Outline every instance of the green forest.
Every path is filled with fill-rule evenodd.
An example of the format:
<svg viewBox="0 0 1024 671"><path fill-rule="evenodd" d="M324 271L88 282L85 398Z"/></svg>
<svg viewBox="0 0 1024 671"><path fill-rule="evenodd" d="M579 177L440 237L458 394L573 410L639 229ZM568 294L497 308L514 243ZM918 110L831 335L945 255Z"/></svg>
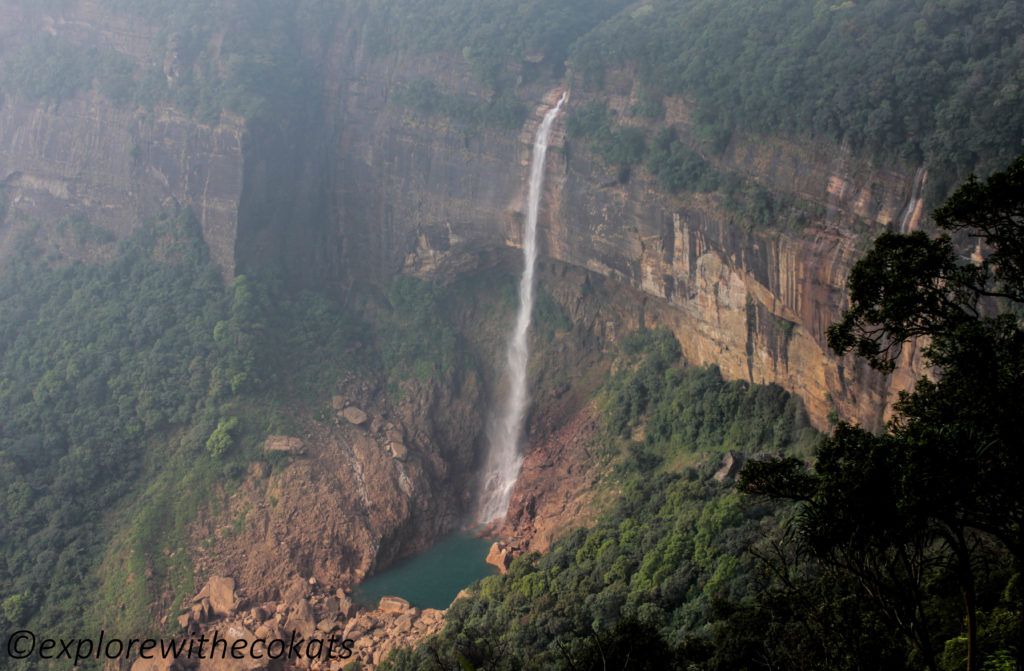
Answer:
<svg viewBox="0 0 1024 671"><path fill-rule="evenodd" d="M720 153L734 132L797 135L841 144L909 165L928 165L933 177L929 186L932 202L939 203L968 172L988 173L1009 163L1023 148L1024 129L1024 11L1013 0L915 0L909 5L891 0L835 3L742 0L725 6L711 0L655 1L638 5L621 0L541 2L442 0L394 0L390 2L304 0L293 5L271 0L166 3L157 1L103 0L111 10L132 12L162 26L157 43L171 45L180 65L176 79L168 81L158 67L138 67L113 50L73 48L45 35L22 44L3 60L3 88L30 98L57 101L92 87L116 102L149 105L167 101L209 123L216 123L223 108L250 118L278 118L317 106L316 67L333 26L361 23L370 54L445 52L463 58L484 88L483 102L432 87L432 81L411 82L393 103L448 116L465 125L515 129L522 120L522 87L578 73L586 92L600 94L608 68L630 68L646 91L644 102L630 111L639 120L657 120L663 113L663 96L678 96L695 103L700 152ZM635 119L615 119L625 154L609 155L607 142L597 141L598 154L613 164L636 164ZM665 159L652 156L652 172L666 189L677 190L684 184L655 167ZM214 60L211 39L216 25L232 25Z"/></svg>
<svg viewBox="0 0 1024 671"><path fill-rule="evenodd" d="M67 241L92 241L117 248L112 260L87 262L64 259L40 227L23 239L0 275L0 478L5 495L0 501L0 591L4 621L42 631L91 631L96 622L131 633L149 630L155 613L173 608L194 591L188 529L200 507L215 503L262 450L264 436L289 428L289 408L324 398L341 372L358 371L375 360L345 353L368 332L363 323L323 296L303 291L285 301L272 283L239 276L226 289L190 212L148 223L118 243L82 219L57 227ZM174 604L160 602L166 585L174 588Z"/></svg>
<svg viewBox="0 0 1024 671"><path fill-rule="evenodd" d="M660 117L663 96L677 95L695 103L701 151L720 153L734 132L809 136L877 154L881 159L928 166L935 178L929 189L936 204L970 171L986 173L1008 164L1024 147L1024 11L1013 1L915 0L911 5L893 0L836 3L745 0L724 5L710 0L656 1L638 4L623 1L535 3L400 0L369 6L367 19L379 34L378 49L462 53L485 86L500 94L545 76L560 78L566 65L583 78L585 92L600 95L605 73L614 66L631 70L646 90L646 100L630 112L640 120ZM608 162L620 165L638 163L635 120L618 118L619 151L598 137L597 152ZM678 189L682 184L651 169L666 188Z"/></svg>
<svg viewBox="0 0 1024 671"><path fill-rule="evenodd" d="M886 0L853 3L789 2L731 2L727 8L716 2L654 2L616 16L573 44L571 60L592 86L599 87L607 67L629 65L652 92L682 95L699 105L699 121L712 149L734 129L760 133L790 132L820 136L916 164L924 163L948 180L975 170L985 172L1004 166L1022 150L1024 80L1019 66L1024 59L1024 15L1017 3L998 0L978 2L919 0L910 4Z"/></svg>

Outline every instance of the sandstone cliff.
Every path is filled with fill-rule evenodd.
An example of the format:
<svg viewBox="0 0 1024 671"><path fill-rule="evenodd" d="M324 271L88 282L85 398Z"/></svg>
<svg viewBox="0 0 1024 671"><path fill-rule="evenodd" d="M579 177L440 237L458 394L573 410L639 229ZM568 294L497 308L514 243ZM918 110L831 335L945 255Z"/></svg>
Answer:
<svg viewBox="0 0 1024 671"><path fill-rule="evenodd" d="M641 170L625 186L583 148L567 146L556 128L540 229L542 255L591 271L642 292L644 310L617 318L619 330L664 323L675 331L690 362L719 364L728 377L778 383L802 396L816 425L825 428L831 411L876 428L894 386L852 359L838 360L827 352L823 334L844 306L846 274L869 240L889 226L916 226L922 213L910 207L922 173L908 166L878 165L843 148L806 140L764 137L736 137L722 156L711 159L717 168L740 174L771 192L806 206L800 226L757 227L729 212L717 196L671 196L659 190ZM434 58L409 62L359 60L357 49L328 63L338 116L347 119L338 144L339 169L332 188L343 208L337 212L338 232L357 253L346 260L363 277L385 278L396 271L445 277L479 263L481 249L517 245L533 129L554 96L535 86L523 88L539 103L520 134L463 129L442 117L428 116L387 104L389 95L409 81L425 75L458 94L475 95L471 76L457 59ZM612 108L624 111L638 99L635 81L621 71L610 78L604 93ZM691 125L686 101L668 100L666 120L687 141ZM571 115L584 102L571 98L564 115ZM904 385L914 374L893 377Z"/></svg>
<svg viewBox="0 0 1024 671"><path fill-rule="evenodd" d="M357 284L384 285L394 273L409 272L447 280L494 258L481 252L517 246L532 132L557 82L526 84L519 93L536 107L521 132L467 129L444 117L423 115L394 105L390 98L411 80L427 76L445 90L472 98L487 98L466 63L457 57L367 57L358 23L341 16L329 37L310 40L309 52L322 62L323 101L303 111L303 118L281 119L248 128L243 120L225 113L216 127L206 126L165 107L147 111L118 108L93 92L53 106L6 97L0 110L0 181L4 205L0 236L0 258L14 231L34 221L48 226L77 216L118 235L167 206L191 206L226 280L239 270L272 264L300 283L347 291ZM909 208L922 175L909 166L880 166L841 147L788 138L736 137L714 163L806 208L800 227L755 228L729 211L717 196L667 196L639 169L625 186L581 146L568 147L556 128L541 226L542 254L643 291L646 309L639 315L621 315L619 329L660 322L674 329L693 363L718 362L727 376L780 384L802 395L816 424L824 428L829 411L877 427L892 386L854 361L831 358L824 345L824 330L843 306L845 276L867 240L885 228L914 226L922 213ZM139 21L111 15L94 3L81 2L53 14L19 11L12 2L0 6L9 19L77 43L103 42L140 61L160 61L161 47L146 44L157 32ZM609 74L601 97L622 114L640 98L635 81L627 70ZM693 145L688 104L667 99L665 122ZM587 101L571 97L562 120Z"/></svg>
<svg viewBox="0 0 1024 671"><path fill-rule="evenodd" d="M242 118L225 113L216 127L200 124L165 104L150 110L115 105L92 90L59 102L27 100L8 94L0 98L0 263L18 231L37 223L49 228L65 220L83 220L120 238L141 221L180 207L190 207L202 226L207 243L226 280L233 277L238 205L242 189L245 124ZM1 2L0 17L5 43L1 53L9 57L22 42L45 35L82 47L101 45L147 65L161 53L161 45L154 45L157 28L129 15L109 13L97 2L71 3L57 11L15 2Z"/></svg>

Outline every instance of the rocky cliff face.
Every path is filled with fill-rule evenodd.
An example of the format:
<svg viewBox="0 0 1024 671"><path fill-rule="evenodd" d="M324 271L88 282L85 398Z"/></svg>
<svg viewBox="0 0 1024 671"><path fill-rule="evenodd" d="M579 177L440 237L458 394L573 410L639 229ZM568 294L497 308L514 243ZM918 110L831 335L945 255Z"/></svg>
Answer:
<svg viewBox="0 0 1024 671"><path fill-rule="evenodd" d="M8 98L0 108L0 192L6 206L0 229L0 260L9 250L16 232L36 222L49 226L74 219L86 221L119 237L134 229L140 221L183 206L190 207L201 224L210 252L227 280L233 276L238 203L242 184L242 151L245 128L241 119L226 115L217 128L199 126L170 107L143 116L115 107L100 97L87 96L49 107Z"/></svg>
<svg viewBox="0 0 1024 671"><path fill-rule="evenodd" d="M429 77L443 90L470 97L485 97L467 65L458 57L367 57L357 23L341 18L331 39L310 49L322 59L324 102L307 110L305 118L282 120L252 128L226 113L217 127L207 127L166 108L148 113L119 109L93 93L50 106L7 97L0 108L0 192L4 203L0 253L9 248L12 232L33 222L54 223L76 217L119 235L168 206L191 206L226 280L239 270L272 263L303 284L338 288L385 283L397 272L447 279L489 262L483 251L517 246L532 133L558 82L524 84L520 94L539 103L520 132L466 129L445 118L410 111L390 103L396 91L417 77ZM892 385L852 361L828 356L823 333L843 306L845 276L867 240L887 226L907 228L921 215L909 207L917 185L910 166L878 166L840 147L769 137L736 137L722 156L709 158L716 169L739 174L807 210L800 227L752 228L714 196L664 194L639 169L625 186L580 146L569 147L556 129L541 224L542 254L641 290L645 309L639 316L622 315L620 329L659 323L673 328L693 363L717 362L728 377L778 383L802 395L817 426L826 426L829 411L877 427ZM140 61L157 57L145 44L156 32L136 21L108 16L97 4L82 2L56 15L26 12L7 2L0 6L8 17L77 43L104 40ZM622 70L608 75L602 97L623 115L638 98L634 77ZM667 100L665 121L693 145L689 109L683 100ZM562 121L587 100L571 98Z"/></svg>
<svg viewBox="0 0 1024 671"><path fill-rule="evenodd" d="M232 496L225 511L201 516L195 534L198 540L205 539L207 550L199 553L197 572L229 575L239 580L253 598L278 599L283 586L296 575L313 581L329 591L349 587L400 556L428 546L437 538L458 527L470 502L466 484L485 410L475 376L406 383L404 390L405 402L397 406L373 379L351 379L342 384L322 419L302 418L300 435L267 442L268 459L254 463L241 487ZM275 451L286 453L287 459L270 455Z"/></svg>
<svg viewBox="0 0 1024 671"><path fill-rule="evenodd" d="M726 376L762 383L776 382L802 396L816 425L826 428L830 411L872 427L879 426L892 384L850 358L839 360L829 354L823 336L828 325L837 320L844 302L846 274L869 240L887 227L916 226L921 207L912 208L912 196L924 174L907 167L876 165L842 147L771 137L737 137L722 156L709 158L715 168L744 176L773 194L806 209L801 224L759 228L731 213L720 198L698 194L671 196L658 189L640 170L625 186L582 147L567 147L562 133L555 131L541 224L542 254L642 291L644 311L619 316L619 330L664 323L677 334L691 363L718 363ZM464 130L447 120L388 105L388 97L402 84L424 75L440 82L438 86L461 95L474 96L473 80L459 60L361 61L353 51L349 60L336 57L327 70L336 94L333 115L347 119L338 143L339 171L333 189L345 207L339 218L339 232L358 253L347 260L362 276L382 278L399 271L445 277L478 263L481 249L517 245L533 131L556 93L524 86L539 103L521 133ZM612 108L624 113L639 97L629 72L611 75L603 95ZM686 101L668 100L666 119L685 141L692 141ZM571 115L585 100L570 99L564 115ZM914 373L891 378L904 384Z"/></svg>
<svg viewBox="0 0 1024 671"><path fill-rule="evenodd" d="M92 91L59 102L25 100L13 95L4 95L0 108L0 262L9 251L16 233L38 223L48 230L63 221L83 220L120 238L147 217L189 206L199 221L213 257L227 280L234 276L238 207L242 189L245 120L225 113L216 127L203 125L166 106L148 110L120 107ZM155 27L126 15L111 14L95 2L72 3L56 12L15 2L1 2L0 12L5 54L13 53L20 43L45 34L82 47L100 44L146 64L155 58Z"/></svg>

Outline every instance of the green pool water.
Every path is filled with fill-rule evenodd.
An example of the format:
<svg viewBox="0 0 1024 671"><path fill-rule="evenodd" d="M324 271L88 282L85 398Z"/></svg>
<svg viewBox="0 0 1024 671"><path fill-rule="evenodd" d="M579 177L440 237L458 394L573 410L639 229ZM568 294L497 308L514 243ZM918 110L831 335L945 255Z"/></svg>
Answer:
<svg viewBox="0 0 1024 671"><path fill-rule="evenodd" d="M497 569L485 562L492 540L478 538L470 532L461 532L447 537L426 550L399 562L384 571L365 580L355 588L353 596L356 601L369 607L375 607L382 596L399 596L409 601L411 605L421 608L447 608L460 590L467 587L477 580L497 573Z"/></svg>

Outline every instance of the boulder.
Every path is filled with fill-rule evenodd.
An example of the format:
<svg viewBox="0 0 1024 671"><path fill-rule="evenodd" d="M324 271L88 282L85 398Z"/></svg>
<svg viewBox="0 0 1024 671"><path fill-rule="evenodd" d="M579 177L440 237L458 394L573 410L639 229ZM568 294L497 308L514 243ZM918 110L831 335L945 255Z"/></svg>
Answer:
<svg viewBox="0 0 1024 671"><path fill-rule="evenodd" d="M217 648L219 654L209 654L199 662L198 671L255 671L268 668L268 661L265 655L261 658L255 658L245 654L239 659L234 658L229 652L236 641L243 640L250 642L255 639L255 634L247 628L237 624L233 624L225 628L217 630L217 634L226 641L224 649L227 653L223 658L220 653L220 643ZM213 638L211 633L208 638ZM249 647L245 647L246 653Z"/></svg>
<svg viewBox="0 0 1024 671"><path fill-rule="evenodd" d="M302 599L309 597L312 591L309 583L296 575L288 583L283 590L282 597L283 602L288 603L294 603ZM277 608L281 611L281 605Z"/></svg>
<svg viewBox="0 0 1024 671"><path fill-rule="evenodd" d="M408 601L402 598L394 596L385 596L380 599L378 607L381 611L388 613L404 613L408 611L410 607L410 605Z"/></svg>
<svg viewBox="0 0 1024 671"><path fill-rule="evenodd" d="M357 620L350 620L346 625L343 631L343 639L355 639L360 638L367 630L361 626Z"/></svg>
<svg viewBox="0 0 1024 671"><path fill-rule="evenodd" d="M331 402L332 408L336 411L340 411L344 409L345 405L345 400L342 396L334 395Z"/></svg>
<svg viewBox="0 0 1024 671"><path fill-rule="evenodd" d="M727 479L735 479L739 471L745 464L747 459L745 455L730 449L724 456L722 462L722 466L713 476L716 481L721 482Z"/></svg>
<svg viewBox="0 0 1024 671"><path fill-rule="evenodd" d="M512 555L508 548L504 547L501 543L497 542L492 544L485 561L489 564L496 566L501 574L506 574L512 559Z"/></svg>
<svg viewBox="0 0 1024 671"><path fill-rule="evenodd" d="M264 450L270 452L282 452L293 455L301 455L305 453L305 447L303 442L300 438L280 435L271 435L266 438L264 445Z"/></svg>
<svg viewBox="0 0 1024 671"><path fill-rule="evenodd" d="M323 612L328 617L335 617L339 612L339 601L337 597L333 596L327 596L323 601Z"/></svg>
<svg viewBox="0 0 1024 671"><path fill-rule="evenodd" d="M197 603L194 603L191 608L190 614L193 621L198 623L207 621L212 617L213 611L208 597L202 596Z"/></svg>
<svg viewBox="0 0 1024 671"><path fill-rule="evenodd" d="M368 418L367 414L362 410L355 406L349 406L343 410L342 415L349 423L356 425L360 425L366 422Z"/></svg>
<svg viewBox="0 0 1024 671"><path fill-rule="evenodd" d="M207 584L210 605L214 614L225 616L232 614L238 605L238 601L235 594L235 582L233 578L216 576L212 576L209 580Z"/></svg>
<svg viewBox="0 0 1024 671"><path fill-rule="evenodd" d="M389 442L387 445L387 449L394 458L400 461L404 461L407 456L407 448L400 442Z"/></svg>
<svg viewBox="0 0 1024 671"><path fill-rule="evenodd" d="M338 614L342 617L347 619L353 616L357 610L355 605L347 595L341 594L338 597Z"/></svg>
<svg viewBox="0 0 1024 671"><path fill-rule="evenodd" d="M307 599L300 599L289 614L284 628L286 632L295 631L304 638L308 638L316 629L316 621L311 607Z"/></svg>

